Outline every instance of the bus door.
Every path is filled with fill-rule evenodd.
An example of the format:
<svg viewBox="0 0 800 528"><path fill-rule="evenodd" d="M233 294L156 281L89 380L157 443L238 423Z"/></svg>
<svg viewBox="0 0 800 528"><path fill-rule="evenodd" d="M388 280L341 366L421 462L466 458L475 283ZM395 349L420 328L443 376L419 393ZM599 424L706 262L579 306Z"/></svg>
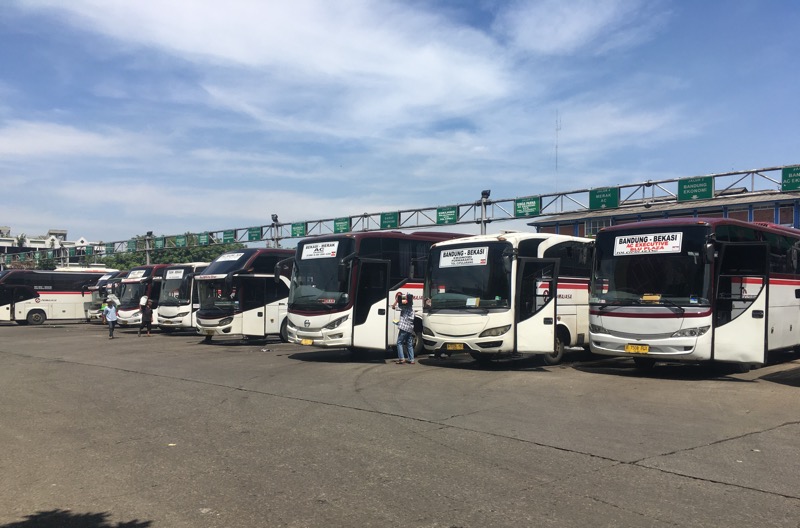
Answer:
<svg viewBox="0 0 800 528"><path fill-rule="evenodd" d="M0 321L12 321L17 319L15 316L15 304L30 300L39 298L39 292L28 286L12 286L0 285ZM25 321L24 316L20 320Z"/></svg>
<svg viewBox="0 0 800 528"><path fill-rule="evenodd" d="M553 354L556 346L556 336L558 259L541 259L521 257L517 259L517 268L515 306L515 351L522 353Z"/></svg>
<svg viewBox="0 0 800 528"><path fill-rule="evenodd" d="M353 312L353 323L352 346L356 348L362 348L386 350L388 346L387 336L388 302L387 293L389 289L389 261L366 259L360 259L358 265L356 295Z"/></svg>
<svg viewBox="0 0 800 528"><path fill-rule="evenodd" d="M712 358L719 361L755 364L762 364L766 362L768 311L768 287L769 253L767 244L759 243L723 243L719 246L713 324L714 329Z"/></svg>
<svg viewBox="0 0 800 528"><path fill-rule="evenodd" d="M286 288L283 283L277 284L271 276L258 275L254 276L237 276L239 290L238 297L242 314L242 334L250 336L263 336L279 333L281 324L286 310ZM279 290L283 297L279 299Z"/></svg>

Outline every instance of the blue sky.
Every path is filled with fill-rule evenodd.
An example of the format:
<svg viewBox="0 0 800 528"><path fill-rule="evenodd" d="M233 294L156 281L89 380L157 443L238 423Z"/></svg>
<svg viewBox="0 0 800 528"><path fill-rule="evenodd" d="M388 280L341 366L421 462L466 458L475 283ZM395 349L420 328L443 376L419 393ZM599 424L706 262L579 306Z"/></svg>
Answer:
<svg viewBox="0 0 800 528"><path fill-rule="evenodd" d="M0 225L12 226L12 234L41 235L51 228L68 229L70 239L121 240L150 231L166 235L269 224L272 212L288 222L472 202L488 187L494 198L511 198L566 190L800 163L800 3L780 0L675 2L640 0L447 1L207 0L7 0L0 3Z"/></svg>

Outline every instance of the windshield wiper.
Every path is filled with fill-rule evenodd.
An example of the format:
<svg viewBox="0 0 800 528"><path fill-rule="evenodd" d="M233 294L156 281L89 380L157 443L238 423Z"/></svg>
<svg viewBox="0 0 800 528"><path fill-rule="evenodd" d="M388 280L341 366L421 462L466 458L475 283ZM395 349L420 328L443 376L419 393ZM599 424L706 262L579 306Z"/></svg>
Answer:
<svg viewBox="0 0 800 528"><path fill-rule="evenodd" d="M672 301L664 299L660 299L660 303L671 308L676 308L679 313L681 314L685 313L685 309Z"/></svg>

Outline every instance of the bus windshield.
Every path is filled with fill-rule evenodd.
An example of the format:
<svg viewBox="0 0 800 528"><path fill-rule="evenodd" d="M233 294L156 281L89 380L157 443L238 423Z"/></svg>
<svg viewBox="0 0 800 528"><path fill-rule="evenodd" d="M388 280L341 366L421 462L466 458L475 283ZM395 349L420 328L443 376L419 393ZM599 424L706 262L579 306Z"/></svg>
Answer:
<svg viewBox="0 0 800 528"><path fill-rule="evenodd" d="M633 228L623 231L600 232L597 237L590 304L629 304L649 303L671 305L710 305L711 289L711 265L704 259L704 250L708 228L704 226L652 228Z"/></svg>
<svg viewBox="0 0 800 528"><path fill-rule="evenodd" d="M165 275L160 294L159 305L168 306L177 306L191 304L192 269L190 266L185 268L173 268L166 270Z"/></svg>
<svg viewBox="0 0 800 528"><path fill-rule="evenodd" d="M147 282L123 282L121 285L119 298L121 307L131 307L138 306L141 297L147 294Z"/></svg>
<svg viewBox="0 0 800 528"><path fill-rule="evenodd" d="M430 309L508 308L511 293L510 266L511 244L507 242L492 242L488 241L466 245L450 245L432 249L429 262L430 270L428 283L429 291L425 294L430 300Z"/></svg>
<svg viewBox="0 0 800 528"><path fill-rule="evenodd" d="M225 315L231 315L238 310L239 306L237 295L236 281L221 279L214 279L210 280L198 280L197 284L200 306L200 310L208 317L221 317Z"/></svg>
<svg viewBox="0 0 800 528"><path fill-rule="evenodd" d="M346 306L350 300L350 280L349 265L347 276L344 281L339 280L339 269L342 258L352 253L353 249L353 240L345 238L344 239L322 242L309 241L298 246L297 257L292 274L288 304L289 310L314 311L328 311Z"/></svg>

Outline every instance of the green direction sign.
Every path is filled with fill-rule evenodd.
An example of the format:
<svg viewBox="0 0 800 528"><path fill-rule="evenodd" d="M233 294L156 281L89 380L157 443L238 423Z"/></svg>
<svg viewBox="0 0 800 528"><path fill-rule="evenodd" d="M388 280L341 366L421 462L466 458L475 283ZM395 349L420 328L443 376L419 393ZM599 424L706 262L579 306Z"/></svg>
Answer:
<svg viewBox="0 0 800 528"><path fill-rule="evenodd" d="M89 256L93 255L94 251L94 247L92 246L86 246L85 249L85 255ZM38 256L38 253L37 254Z"/></svg>
<svg viewBox="0 0 800 528"><path fill-rule="evenodd" d="M76 255L76 248L72 247L71 246L68 250L68 253L69 257L75 257Z"/></svg>
<svg viewBox="0 0 800 528"><path fill-rule="evenodd" d="M34 258L37 262L41 260L42 257L41 252L38 251L34 253ZM91 253L86 253L89 254Z"/></svg>
<svg viewBox="0 0 800 528"><path fill-rule="evenodd" d="M782 169L782 178L781 191L795 191L800 190L800 166L794 166L792 167L786 167Z"/></svg>
<svg viewBox="0 0 800 528"><path fill-rule="evenodd" d="M334 220L334 233L338 234L341 233L348 233L351 229L351 220L348 216L344 218L339 218Z"/></svg>
<svg viewBox="0 0 800 528"><path fill-rule="evenodd" d="M380 229L391 229L399 227L399 212L390 212L386 213L380 213Z"/></svg>
<svg viewBox="0 0 800 528"><path fill-rule="evenodd" d="M163 237L158 237L154 239L154 245L155 249L163 249L165 246L165 238Z"/></svg>
<svg viewBox="0 0 800 528"><path fill-rule="evenodd" d="M617 208L619 207L619 188L615 187L606 188L590 190L589 202L590 204L590 210L597 210Z"/></svg>
<svg viewBox="0 0 800 528"><path fill-rule="evenodd" d="M515 217L526 217L537 216L540 214L541 206L541 197L537 196L530 196L532 197L527 197L515 199Z"/></svg>
<svg viewBox="0 0 800 528"><path fill-rule="evenodd" d="M135 239L134 239L127 241L127 250L128 252L132 252L136 250L137 243Z"/></svg>
<svg viewBox="0 0 800 528"><path fill-rule="evenodd" d="M10 254L5 256L5 263L10 265L12 262L12 254L11 256Z"/></svg>
<svg viewBox="0 0 800 528"><path fill-rule="evenodd" d="M115 251L115 245L112 243L109 243L105 244L105 253L108 254L113 254Z"/></svg>
<svg viewBox="0 0 800 528"><path fill-rule="evenodd" d="M209 234L207 233L202 233L198 235L198 245L208 245L209 243Z"/></svg>
<svg viewBox="0 0 800 528"><path fill-rule="evenodd" d="M260 241L262 236L261 227L250 227L252 228L248 228L248 241Z"/></svg>
<svg viewBox="0 0 800 528"><path fill-rule="evenodd" d="M692 178L678 181L678 186L677 201L681 202L688 201L703 200L713 198L714 193L713 182L713 177L708 176Z"/></svg>
<svg viewBox="0 0 800 528"><path fill-rule="evenodd" d="M291 227L291 237L302 237L306 235L306 225L303 221L299 223L293 223Z"/></svg>
<svg viewBox="0 0 800 528"><path fill-rule="evenodd" d="M49 259L53 259L54 257L54 252L52 250L48 250L47 253L47 258ZM113 246L112 247L113 249Z"/></svg>
<svg viewBox="0 0 800 528"><path fill-rule="evenodd" d="M436 212L436 222L438 225L445 224L456 224L458 219L458 206L450 206L448 207L438 208Z"/></svg>
<svg viewBox="0 0 800 528"><path fill-rule="evenodd" d="M234 230L228 230L223 232L223 243L234 243L236 240L236 231Z"/></svg>
<svg viewBox="0 0 800 528"><path fill-rule="evenodd" d="M186 247L187 245L187 236L185 235L179 235L175 237L175 246L178 247Z"/></svg>

